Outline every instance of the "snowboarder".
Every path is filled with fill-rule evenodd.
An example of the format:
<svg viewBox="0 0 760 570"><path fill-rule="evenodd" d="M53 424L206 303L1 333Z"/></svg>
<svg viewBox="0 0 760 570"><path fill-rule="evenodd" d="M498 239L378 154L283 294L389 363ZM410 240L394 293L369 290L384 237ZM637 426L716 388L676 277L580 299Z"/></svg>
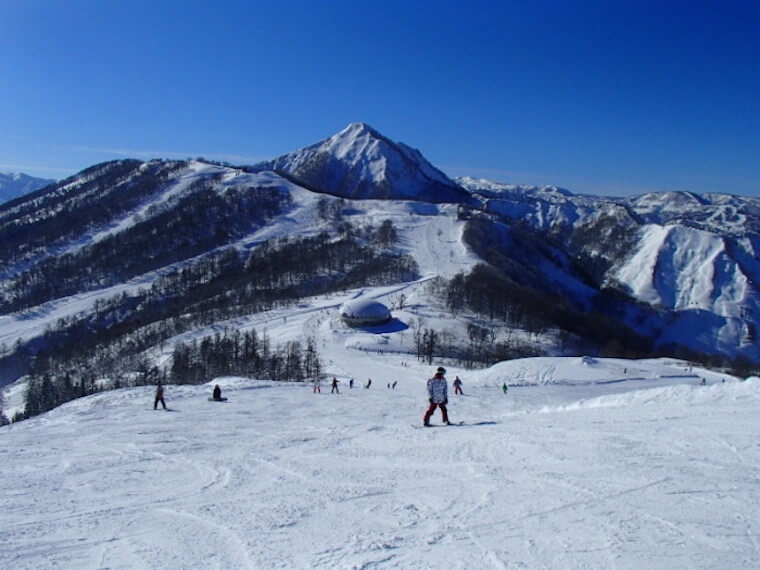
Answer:
<svg viewBox="0 0 760 570"><path fill-rule="evenodd" d="M331 387L331 393L339 393L338 386L339 381L338 381L336 377L335 376L332 380Z"/></svg>
<svg viewBox="0 0 760 570"><path fill-rule="evenodd" d="M504 382L502 386L503 393L506 395L508 390L508 387L506 382Z"/></svg>
<svg viewBox="0 0 760 570"><path fill-rule="evenodd" d="M427 388L430 405L424 416L423 425L428 427L430 418L437 407L441 409L443 424L450 425L448 417L446 406L448 402L447 393L447 382L444 375L446 371L443 367L438 367L435 376L427 381Z"/></svg>
<svg viewBox="0 0 760 570"><path fill-rule="evenodd" d="M453 385L455 389L455 394L458 394L463 395L463 392L461 387L462 383L461 379L457 376L456 375Z"/></svg>
<svg viewBox="0 0 760 570"><path fill-rule="evenodd" d="M320 379L316 379L313 384L313 393L321 393L320 383Z"/></svg>
<svg viewBox="0 0 760 570"><path fill-rule="evenodd" d="M164 399L164 388L160 380L157 384L155 395L154 404L154 410L156 410L159 402L162 404L164 410L168 409L167 408Z"/></svg>

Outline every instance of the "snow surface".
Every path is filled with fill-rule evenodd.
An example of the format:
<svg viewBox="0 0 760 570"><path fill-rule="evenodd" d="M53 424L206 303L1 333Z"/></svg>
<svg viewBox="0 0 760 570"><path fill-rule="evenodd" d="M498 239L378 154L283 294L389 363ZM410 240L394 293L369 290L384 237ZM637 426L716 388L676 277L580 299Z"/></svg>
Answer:
<svg viewBox="0 0 760 570"><path fill-rule="evenodd" d="M9 568L626 568L756 568L760 553L759 444L756 439L760 378L740 382L676 362L541 358L509 362L474 373L449 367L449 381L457 374L463 379L465 396L450 396L450 417L464 426L421 428L421 417L426 405L425 378L434 368L396 354L352 350L338 340L352 335L327 318L320 326L337 340L328 351L343 358L328 370L340 380L340 394L314 394L310 385L277 383L238 378L219 378L203 386L167 386L168 411L152 410L152 387L129 388L76 400L42 416L0 429L0 563ZM213 383L221 384L227 403L208 402ZM364 373L350 390L344 371ZM505 396L499 387L505 378L515 383ZM365 375L373 378L372 388L364 389Z"/></svg>
<svg viewBox="0 0 760 570"><path fill-rule="evenodd" d="M420 428L426 403L425 380L440 363L422 364L412 357L414 329L426 325L466 339L465 322L452 320L433 304L428 289L438 275L450 277L478 261L462 242L455 206L371 200L346 202L347 218L377 225L390 218L398 228L401 249L416 257L422 277L414 282L342 292L199 329L171 339L148 354L159 365L169 365L172 345L230 328L263 332L276 344L312 336L325 366L325 379L338 378L341 394L313 394L311 386L237 378L212 379L206 386L168 386L169 412L152 410L152 387L129 388L79 399L38 417L0 429L0 565L11 568L636 568L756 568L760 553L759 444L757 440L760 379L742 381L670 360L633 361L584 358L541 358L504 362L479 372L449 367L449 381L460 375L466 396L450 396L450 417L464 426ZM74 296L0 319L0 344L36 337L55 319L90 310L96 299L149 286L158 274L148 274L116 288ZM241 239L236 247L251 248L264 240L288 235L294 226L315 233L323 229L315 205L322 196L298 188L271 173L260 173L256 183L288 188L293 194L292 208L275 222ZM349 329L339 319L339 306L357 297L379 300L392 309L392 322L377 328ZM5 412L10 416L23 405L23 382L5 389ZM222 385L227 403L207 401L214 383ZM222 187L242 183L240 172L223 180ZM518 337L521 331L502 330L497 333Z"/></svg>
<svg viewBox="0 0 760 570"><path fill-rule="evenodd" d="M624 266L620 268L616 276L621 282L630 284L632 296L651 304L660 304L678 310L695 309L705 309L722 316L737 316L742 303L749 294L747 280L738 266L726 253L724 239L709 232L681 226L648 225L643 227L639 248Z"/></svg>

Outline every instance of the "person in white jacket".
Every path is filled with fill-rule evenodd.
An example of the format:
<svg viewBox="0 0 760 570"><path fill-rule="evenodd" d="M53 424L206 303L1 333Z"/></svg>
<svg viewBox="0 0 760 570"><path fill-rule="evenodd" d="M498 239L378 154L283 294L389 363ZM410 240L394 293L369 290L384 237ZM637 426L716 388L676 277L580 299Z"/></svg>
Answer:
<svg viewBox="0 0 760 570"><path fill-rule="evenodd" d="M429 379L427 383L427 388L429 399L429 407L424 416L423 422L425 426L430 426L429 421L437 406L441 409L443 423L448 425L449 423L446 405L448 402L447 393L448 389L445 377L445 369L439 366L433 378Z"/></svg>

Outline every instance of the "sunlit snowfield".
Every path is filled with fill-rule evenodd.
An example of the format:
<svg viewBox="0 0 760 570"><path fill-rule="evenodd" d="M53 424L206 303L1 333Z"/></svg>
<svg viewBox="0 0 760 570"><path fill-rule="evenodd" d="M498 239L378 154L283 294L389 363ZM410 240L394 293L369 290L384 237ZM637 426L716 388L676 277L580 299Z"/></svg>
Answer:
<svg viewBox="0 0 760 570"><path fill-rule="evenodd" d="M760 444L757 439L760 380L741 382L669 361L624 362L574 358L515 361L474 373L449 369L449 383L458 372L464 379L465 396L450 396L450 416L464 426L420 428L426 403L425 380L432 368L394 356L344 350L344 367L365 372L349 390L348 375L339 377L341 394L332 394L326 383L316 395L311 386L228 378L218 380L229 402L208 402L211 386L167 387L168 412L152 410L152 387L123 389L74 401L43 416L0 429L0 564L9 568L756 568L760 557ZM521 381L505 395L499 386L507 376Z"/></svg>
<svg viewBox="0 0 760 570"><path fill-rule="evenodd" d="M465 327L436 308L425 288L435 275L450 277L475 263L461 240L462 225L452 216L428 216L436 207L368 202L363 216L377 223L389 217L403 226L403 242L414 249L422 277L418 282L337 293L282 310L259 313L183 334L147 354L157 365L169 365L174 341L188 342L224 328L264 332L274 344L313 337L327 373L340 379L340 395L330 393L328 381L316 395L308 384L280 384L249 379L219 379L206 386L167 387L168 412L153 410L153 387L131 388L90 396L33 419L0 429L0 565L9 568L407 568L412 569L571 568L757 568L760 557L760 395L760 380L740 381L678 362L543 358L506 362L478 372L447 366L449 384L458 373L464 381L465 396L450 395L450 417L464 426L421 428L426 403L425 382L440 363L422 364L412 357L414 324L467 337ZM96 299L150 284L149 276L110 290L81 294L42 306L33 313L1 317L0 341L35 338L57 318L89 311ZM393 323L379 330L349 330L340 323L336 308L356 296L374 297L393 307L404 295L406 309L393 308ZM23 407L23 385L7 388L4 412L10 415ZM313 197L298 191L303 206L292 216L314 216ZM223 386L226 404L207 401L215 382ZM267 239L292 227L285 223L251 239ZM500 387L505 380L511 385L506 396Z"/></svg>

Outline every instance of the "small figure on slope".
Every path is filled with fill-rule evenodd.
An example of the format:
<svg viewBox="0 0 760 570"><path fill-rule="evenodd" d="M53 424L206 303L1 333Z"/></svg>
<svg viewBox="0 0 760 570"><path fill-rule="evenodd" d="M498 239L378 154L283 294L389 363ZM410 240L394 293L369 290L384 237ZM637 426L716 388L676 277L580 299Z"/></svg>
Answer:
<svg viewBox="0 0 760 570"><path fill-rule="evenodd" d="M321 393L320 381L319 379L315 379L313 385L313 393Z"/></svg>
<svg viewBox="0 0 760 570"><path fill-rule="evenodd" d="M154 404L154 410L157 408L159 401L162 405L164 410L168 409L167 408L164 399L164 388L160 380L157 384L155 395Z"/></svg>
<svg viewBox="0 0 760 570"><path fill-rule="evenodd" d="M463 392L461 387L462 383L461 379L457 376L456 375L453 385L455 389L455 394L458 394L463 395Z"/></svg>
<svg viewBox="0 0 760 570"><path fill-rule="evenodd" d="M505 381L502 386L503 393L506 395L507 394L508 388L506 381Z"/></svg>
<svg viewBox="0 0 760 570"><path fill-rule="evenodd" d="M216 384L213 391L212 396L212 400L214 401L223 402L227 400L227 398L223 398L221 394L221 390L220 385Z"/></svg>
<svg viewBox="0 0 760 570"><path fill-rule="evenodd" d="M372 382L371 378L369 378L367 384L365 385L365 389L371 388L370 387Z"/></svg>
<svg viewBox="0 0 760 570"><path fill-rule="evenodd" d="M338 386L339 381L338 381L336 377L333 377L331 385L331 393L339 393Z"/></svg>
<svg viewBox="0 0 760 570"><path fill-rule="evenodd" d="M444 375L446 371L443 367L439 367L433 377L427 381L427 388L430 405L424 416L423 424L426 426L430 425L429 421L437 406L441 409L443 423L447 425L450 423L448 417L446 406L448 402L447 393L447 382Z"/></svg>

